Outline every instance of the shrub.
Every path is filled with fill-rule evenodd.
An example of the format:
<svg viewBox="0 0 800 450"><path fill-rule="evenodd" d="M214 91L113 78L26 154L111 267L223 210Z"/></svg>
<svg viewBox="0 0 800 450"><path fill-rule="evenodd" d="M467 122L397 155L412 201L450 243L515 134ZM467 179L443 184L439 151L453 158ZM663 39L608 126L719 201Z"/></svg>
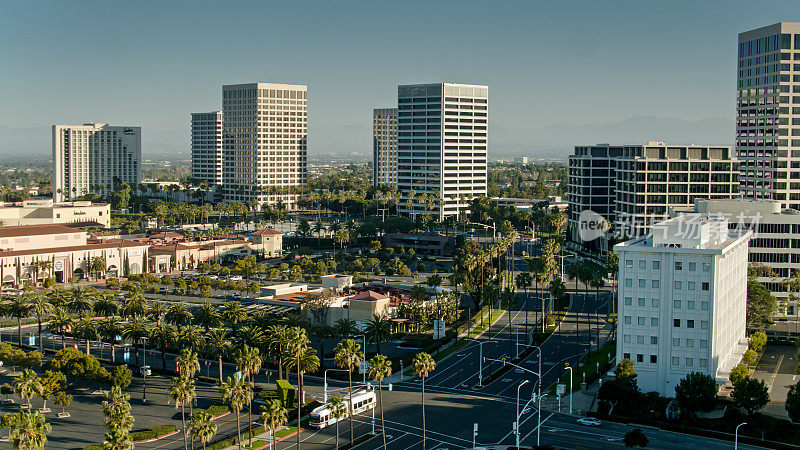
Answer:
<svg viewBox="0 0 800 450"><path fill-rule="evenodd" d="M733 385L739 381L743 379L747 376L749 371L747 367L743 364L739 364L730 371L729 379Z"/></svg>
<svg viewBox="0 0 800 450"><path fill-rule="evenodd" d="M94 356L87 355L74 348L67 348L58 351L50 360L45 363L44 368L56 372L60 372L69 378L98 379L98 372L102 375L100 364ZM108 372L104 369L101 369L105 373L106 381L108 378Z"/></svg>
<svg viewBox="0 0 800 450"><path fill-rule="evenodd" d="M229 410L227 406L223 405L212 405L206 409L206 413L207 411L211 416L212 417L217 417L229 412Z"/></svg>
<svg viewBox="0 0 800 450"><path fill-rule="evenodd" d="M127 388L130 384L132 380L132 371L125 365L119 365L114 368L113 372L110 377L110 380L113 385L118 386L122 389Z"/></svg>
<svg viewBox="0 0 800 450"><path fill-rule="evenodd" d="M290 407L294 404L295 400L295 390L290 383L286 380L277 380L276 382L278 397L281 401L284 407Z"/></svg>
<svg viewBox="0 0 800 450"><path fill-rule="evenodd" d="M757 352L751 349L746 351L743 356L743 360L748 366L748 367L753 365L756 361L758 357L758 356Z"/></svg>
<svg viewBox="0 0 800 450"><path fill-rule="evenodd" d="M750 335L749 348L757 352L761 352L764 348L768 339L764 331L759 331Z"/></svg>
<svg viewBox="0 0 800 450"><path fill-rule="evenodd" d="M145 430L133 432L130 433L130 437L132 441L142 441L147 440L156 439L176 431L176 425L159 425L157 426L150 427Z"/></svg>

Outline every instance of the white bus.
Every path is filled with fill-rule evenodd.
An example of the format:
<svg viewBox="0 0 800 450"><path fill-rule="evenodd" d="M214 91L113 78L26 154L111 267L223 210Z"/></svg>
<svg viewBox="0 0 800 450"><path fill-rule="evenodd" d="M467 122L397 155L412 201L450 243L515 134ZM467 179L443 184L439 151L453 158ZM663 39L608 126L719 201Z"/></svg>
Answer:
<svg viewBox="0 0 800 450"><path fill-rule="evenodd" d="M357 391L352 394L352 414L358 414L375 408L376 402L376 397L373 391L362 391ZM332 416L328 403L315 408L310 414L309 426L321 429L336 423L337 419ZM342 399L345 403L346 408L350 410L350 395L345 395ZM345 412L344 416L338 420L343 420L349 416L348 412Z"/></svg>

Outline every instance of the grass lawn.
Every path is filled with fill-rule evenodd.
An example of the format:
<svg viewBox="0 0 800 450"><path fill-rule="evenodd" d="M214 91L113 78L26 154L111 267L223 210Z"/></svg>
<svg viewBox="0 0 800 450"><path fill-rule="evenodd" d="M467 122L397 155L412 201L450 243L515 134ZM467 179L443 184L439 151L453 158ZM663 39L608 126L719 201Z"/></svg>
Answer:
<svg viewBox="0 0 800 450"><path fill-rule="evenodd" d="M599 362L601 376L608 370L605 370L609 363L609 359L608 355L611 354L612 360L616 354L616 341L608 341L601 347L600 352L594 351L586 355L581 358L579 367L573 369L573 380L572 387L573 391L579 390L583 377L584 372L586 380L592 380L597 370L597 363ZM560 379L560 383L569 384L570 372L564 369L564 373Z"/></svg>

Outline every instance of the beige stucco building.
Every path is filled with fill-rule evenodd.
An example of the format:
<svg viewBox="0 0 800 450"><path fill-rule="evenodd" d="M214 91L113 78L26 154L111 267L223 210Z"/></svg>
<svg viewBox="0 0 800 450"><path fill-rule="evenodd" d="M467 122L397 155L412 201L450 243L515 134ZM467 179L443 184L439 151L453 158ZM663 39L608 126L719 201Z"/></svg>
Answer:
<svg viewBox="0 0 800 450"><path fill-rule="evenodd" d="M265 257L274 257L282 255L282 243L283 233L271 228L263 228L263 229L256 231L251 234L251 245L253 252L262 254Z"/></svg>
<svg viewBox="0 0 800 450"><path fill-rule="evenodd" d="M104 228L109 228L111 224L110 204L104 203L94 203L87 201L81 201L56 203L51 199L38 199L36 200L28 200L18 203L0 203L0 226L9 226L80 223L90 224L95 223Z"/></svg>

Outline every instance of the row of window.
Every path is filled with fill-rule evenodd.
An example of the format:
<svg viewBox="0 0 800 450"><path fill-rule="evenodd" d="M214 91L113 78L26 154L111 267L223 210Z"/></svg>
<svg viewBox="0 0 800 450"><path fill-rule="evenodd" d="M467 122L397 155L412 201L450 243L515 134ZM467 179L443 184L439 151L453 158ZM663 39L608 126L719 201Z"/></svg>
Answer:
<svg viewBox="0 0 800 450"><path fill-rule="evenodd" d="M685 321L686 328L693 329L695 328L696 322L694 319L689 319ZM647 317L641 316L637 316L637 325L641 326L645 326ZM659 319L656 317L650 317L650 326L659 326ZM624 324L629 325L633 325L632 321L633 317L625 315L624 318ZM680 319L673 319L673 328L680 328L682 320ZM708 329L708 321L702 320L700 323L700 329Z"/></svg>
<svg viewBox="0 0 800 450"><path fill-rule="evenodd" d="M683 282L679 280L675 280L673 286L674 290L681 290L683 287ZM687 281L687 290L696 290L696 281ZM647 286L646 279L641 279L641 277L638 281L638 288L646 288ZM660 280L651 280L651 288L656 289L660 288ZM710 282L701 282L701 290L706 291L710 289ZM625 278L625 287L633 287L633 278Z"/></svg>
<svg viewBox="0 0 800 450"><path fill-rule="evenodd" d="M647 269L647 260L638 260L638 268L642 270ZM674 266L676 271L680 271L683 270L683 261L675 261ZM689 271L696 271L697 267L696 262L688 262L687 267ZM660 261L654 260L652 263L652 270L660 270ZM702 267L702 271L706 272L710 271L710 263L703 262L701 266ZM634 268L634 260L625 260L625 268Z"/></svg>
<svg viewBox="0 0 800 450"><path fill-rule="evenodd" d="M708 367L708 360L705 358L699 358L698 361L700 367ZM684 359L685 365L690 367L694 365L694 358L688 357ZM681 357L674 356L671 361L673 366L679 366L681 361L680 362ZM636 363L644 363L644 354L636 354ZM657 355L650 355L649 360L651 364L657 364L658 360ZM630 359L632 355L629 353L623 353L623 357Z"/></svg>

